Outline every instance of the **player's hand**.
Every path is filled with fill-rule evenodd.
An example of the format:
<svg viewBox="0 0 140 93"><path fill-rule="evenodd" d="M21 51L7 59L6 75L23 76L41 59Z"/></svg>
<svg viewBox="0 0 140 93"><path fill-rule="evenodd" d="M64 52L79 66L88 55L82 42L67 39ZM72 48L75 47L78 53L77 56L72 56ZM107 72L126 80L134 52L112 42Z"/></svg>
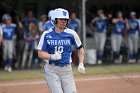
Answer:
<svg viewBox="0 0 140 93"><path fill-rule="evenodd" d="M78 70L80 73L85 73L85 68L83 63L79 63Z"/></svg>
<svg viewBox="0 0 140 93"><path fill-rule="evenodd" d="M61 54L57 52L55 54L51 54L50 56L51 60L60 60L61 58Z"/></svg>

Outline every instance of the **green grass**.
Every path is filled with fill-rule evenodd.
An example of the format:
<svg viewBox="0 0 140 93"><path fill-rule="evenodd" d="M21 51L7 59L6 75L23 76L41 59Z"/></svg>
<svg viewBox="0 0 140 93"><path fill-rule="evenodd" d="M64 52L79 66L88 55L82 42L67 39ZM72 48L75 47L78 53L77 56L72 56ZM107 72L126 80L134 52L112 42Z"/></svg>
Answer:
<svg viewBox="0 0 140 93"><path fill-rule="evenodd" d="M134 64L130 65L125 65L111 66L96 66L98 67L94 66L93 67L91 66L87 68L86 69L86 74L84 74L84 76L92 75L96 75L109 74L114 74L114 75L118 74L122 74L133 73L140 72L140 64ZM83 74L78 73L78 71L74 70L74 72L73 72L75 76L83 76Z"/></svg>
<svg viewBox="0 0 140 93"><path fill-rule="evenodd" d="M43 79L43 71L41 70L24 70L20 71L14 71L10 73L6 72L2 72L0 75L0 81L5 81L18 80L24 80L37 79Z"/></svg>
<svg viewBox="0 0 140 93"><path fill-rule="evenodd" d="M110 66L86 66L86 72L85 74L81 74L77 71L77 67L75 67L73 68L73 72L75 77L82 76L96 75L109 74L115 74L113 75L122 74L133 73L140 72L140 64L134 64L130 65L126 65ZM31 69L33 70L21 70L17 71L19 70L14 71L11 73L9 73L4 71L0 71L0 82L3 81L19 80L24 80L39 79L43 79L44 77L43 70L41 69L35 70Z"/></svg>

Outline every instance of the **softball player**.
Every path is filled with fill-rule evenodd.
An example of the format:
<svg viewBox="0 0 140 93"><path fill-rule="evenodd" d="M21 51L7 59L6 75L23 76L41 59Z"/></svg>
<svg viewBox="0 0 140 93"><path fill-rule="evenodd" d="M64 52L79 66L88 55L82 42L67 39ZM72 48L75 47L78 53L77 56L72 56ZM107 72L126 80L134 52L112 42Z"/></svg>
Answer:
<svg viewBox="0 0 140 93"><path fill-rule="evenodd" d="M97 58L98 62L97 60L98 64L102 64L103 56L104 49L106 38L106 33L107 23L107 19L104 14L103 11L104 10L99 10L98 13L98 17L96 17L96 18L92 20L92 25L91 26L93 27L95 31L94 35L95 37L95 41L97 52Z"/></svg>
<svg viewBox="0 0 140 93"><path fill-rule="evenodd" d="M76 13L72 12L74 13L71 13L71 18L70 16L71 19L68 24L68 27L73 30L77 32L78 35L80 35L81 27L81 23L79 19L77 18Z"/></svg>
<svg viewBox="0 0 140 93"><path fill-rule="evenodd" d="M29 52L28 50L30 47L30 42L31 44L30 40L31 41L30 35L31 37L31 33L29 29L30 27L29 26L30 24L34 24L37 25L37 19L34 17L33 12L34 11L29 10L27 14L27 17L22 20L22 22L24 30L24 38L25 42L24 51L22 58L22 62L21 67L23 70L26 66L26 64L28 56L27 56Z"/></svg>
<svg viewBox="0 0 140 93"><path fill-rule="evenodd" d="M51 21L51 17L53 13L53 10L50 10L48 13L48 18L49 20L44 23L43 28L45 30L47 30L53 28L54 26Z"/></svg>
<svg viewBox="0 0 140 93"><path fill-rule="evenodd" d="M38 24L38 26L40 34L42 34L44 31L43 27L46 21L47 21L47 17L44 13L40 18L40 20Z"/></svg>
<svg viewBox="0 0 140 93"><path fill-rule="evenodd" d="M84 63L84 50L81 42L79 37L76 32L66 27L67 24L69 19L69 15L68 11L64 9L59 8L54 10L52 21L55 27L44 32L42 35L38 45L38 56L46 61L46 63L44 67L45 74L45 78L50 89L51 93L77 93L75 84L74 79L72 73L72 69L71 64L72 60L71 59L71 54L72 50L71 48L73 44L78 50L79 62L78 70L80 73L84 73L85 72Z"/></svg>
<svg viewBox="0 0 140 93"><path fill-rule="evenodd" d="M130 14L131 20L130 18L127 22L127 28L128 32L127 30L128 36L128 40L129 54L129 58L128 62L131 63L135 63L136 61L138 49L138 40L139 36L138 38L139 25L138 20L136 18L136 13L135 12L131 12Z"/></svg>
<svg viewBox="0 0 140 93"><path fill-rule="evenodd" d="M3 46L4 53L3 57L4 57L5 68L4 69L9 72L13 71L12 70L13 52L14 49L13 40L16 30L16 24L14 24L13 25L11 16L7 15L4 15L3 19L5 20L2 20L6 23L2 24L3 38L3 42L4 48Z"/></svg>
<svg viewBox="0 0 140 93"><path fill-rule="evenodd" d="M81 28L81 24L79 19L77 17L76 13L72 12L74 13L71 13L70 18L71 19L68 23L68 26L67 27L75 31L76 31L77 34L80 35ZM76 61L77 57L77 50L76 52L74 46L72 49L72 56L73 64L76 65L77 65L78 62Z"/></svg>
<svg viewBox="0 0 140 93"><path fill-rule="evenodd" d="M121 63L120 56L120 50L121 46L124 33L126 29L126 24L123 18L123 16L122 12L119 11L117 14L117 18L114 18L112 21L112 22L114 25L113 30L112 28L111 42L113 52L114 58L114 62L117 63Z"/></svg>

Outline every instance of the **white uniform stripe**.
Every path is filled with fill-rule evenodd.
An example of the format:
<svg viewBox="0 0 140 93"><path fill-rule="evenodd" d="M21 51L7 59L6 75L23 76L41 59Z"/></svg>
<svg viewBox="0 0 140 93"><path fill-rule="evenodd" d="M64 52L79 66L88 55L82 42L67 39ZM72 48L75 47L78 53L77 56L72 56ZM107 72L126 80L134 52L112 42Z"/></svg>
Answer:
<svg viewBox="0 0 140 93"><path fill-rule="evenodd" d="M74 36L74 39L78 49L79 46L80 48L81 43L82 44L80 39L77 33L73 30L67 28L67 29L64 30L64 32L71 34Z"/></svg>
<svg viewBox="0 0 140 93"><path fill-rule="evenodd" d="M52 31L53 30L48 30L46 31L42 34L42 35L37 48L38 50L42 50L43 44L43 43L47 41L44 41L44 38L46 34Z"/></svg>
<svg viewBox="0 0 140 93"><path fill-rule="evenodd" d="M42 50L42 47L44 42L44 38L45 34L42 34L42 35L37 48L38 50Z"/></svg>

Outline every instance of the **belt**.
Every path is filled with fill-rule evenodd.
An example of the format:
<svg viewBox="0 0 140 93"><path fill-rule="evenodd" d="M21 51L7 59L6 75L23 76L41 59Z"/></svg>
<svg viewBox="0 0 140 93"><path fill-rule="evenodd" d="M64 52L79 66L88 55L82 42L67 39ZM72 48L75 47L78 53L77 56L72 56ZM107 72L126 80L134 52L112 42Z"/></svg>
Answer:
<svg viewBox="0 0 140 93"><path fill-rule="evenodd" d="M71 64L59 63L55 63L49 62L49 65L59 66L62 67L70 65Z"/></svg>

